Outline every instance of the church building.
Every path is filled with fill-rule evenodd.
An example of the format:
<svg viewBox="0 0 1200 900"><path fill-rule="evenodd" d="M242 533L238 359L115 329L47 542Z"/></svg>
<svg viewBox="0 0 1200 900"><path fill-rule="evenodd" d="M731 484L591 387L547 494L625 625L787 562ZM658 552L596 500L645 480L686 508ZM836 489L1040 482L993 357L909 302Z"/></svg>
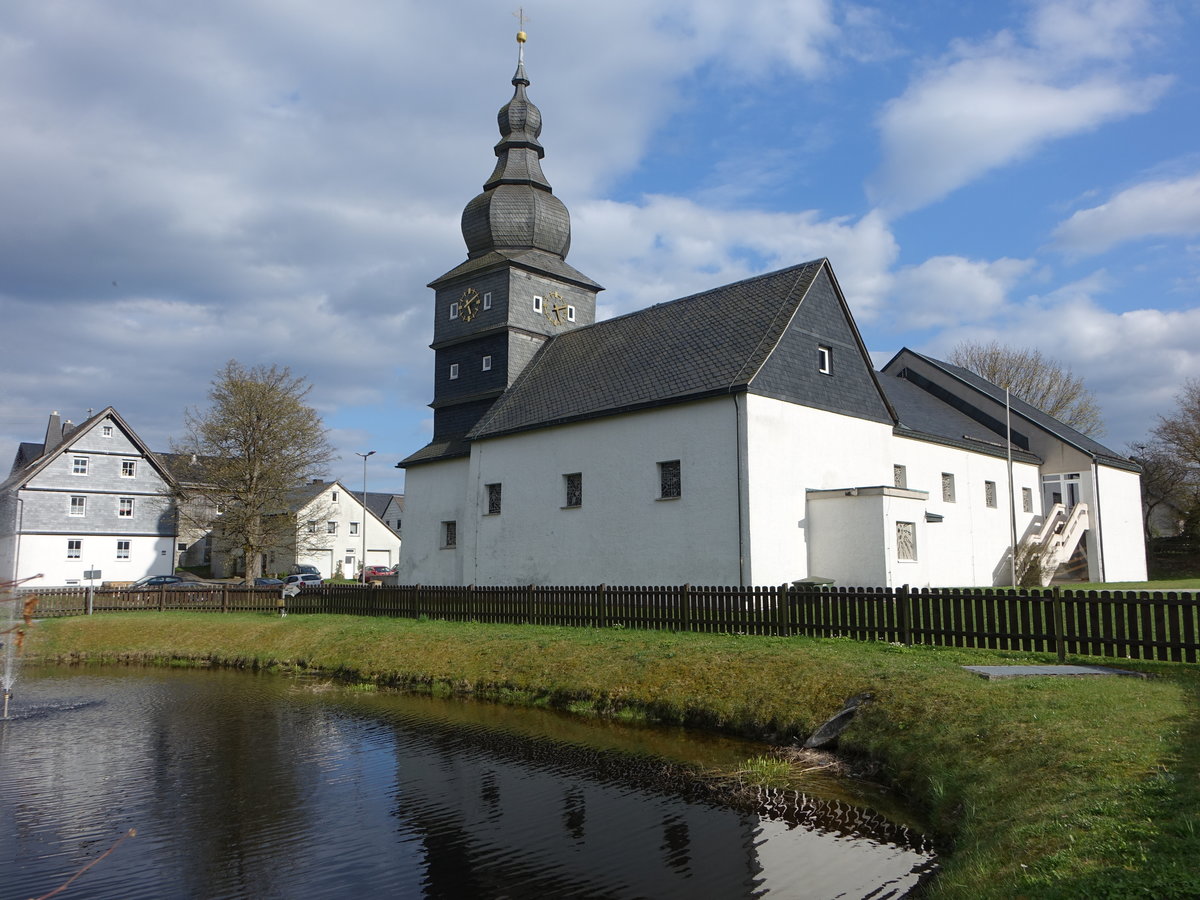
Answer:
<svg viewBox="0 0 1200 900"><path fill-rule="evenodd" d="M433 435L430 443L406 458L405 523L399 581L431 585L614 584L776 585L808 578L853 585L965 586L1010 584L1018 567L1041 576L1097 581L1143 580L1146 576L1138 466L967 371L904 349L880 372L875 371L829 260L817 259L596 323L597 283L567 263L570 216L542 173L541 112L528 98L523 54L512 81L516 92L500 112L496 170L461 215L468 259L430 283L435 293Z"/></svg>

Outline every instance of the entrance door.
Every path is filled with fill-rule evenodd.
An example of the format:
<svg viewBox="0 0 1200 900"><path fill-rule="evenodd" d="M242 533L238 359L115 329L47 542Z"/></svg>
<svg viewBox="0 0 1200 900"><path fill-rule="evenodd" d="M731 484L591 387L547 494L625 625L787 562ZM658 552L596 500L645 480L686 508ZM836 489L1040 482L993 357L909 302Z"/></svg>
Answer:
<svg viewBox="0 0 1200 900"><path fill-rule="evenodd" d="M1068 516L1080 499L1080 491L1081 477L1079 473L1065 473L1042 476L1044 508L1047 512L1055 504L1062 504Z"/></svg>

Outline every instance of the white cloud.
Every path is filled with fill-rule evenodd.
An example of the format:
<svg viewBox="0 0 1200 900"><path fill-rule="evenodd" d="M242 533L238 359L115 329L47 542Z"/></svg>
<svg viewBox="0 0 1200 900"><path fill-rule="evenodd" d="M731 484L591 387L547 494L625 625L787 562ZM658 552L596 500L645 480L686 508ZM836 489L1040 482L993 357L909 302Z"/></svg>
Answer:
<svg viewBox="0 0 1200 900"><path fill-rule="evenodd" d="M1101 205L1076 212L1053 232L1055 245L1076 255L1088 255L1102 252L1117 244L1150 236L1186 236L1200 234L1200 173L1175 180L1155 180L1136 185L1120 192Z"/></svg>
<svg viewBox="0 0 1200 900"><path fill-rule="evenodd" d="M956 256L937 256L929 259L919 265L902 268L895 274L889 318L908 328L942 327L988 319L1003 310L1011 287L1034 268L1033 260L1002 259L991 262L972 260Z"/></svg>
<svg viewBox="0 0 1200 900"><path fill-rule="evenodd" d="M902 94L887 103L879 119L885 161L869 185L872 198L894 215L931 203L989 171L1026 157L1048 142L1150 109L1170 82L1164 77L1135 78L1108 64L1094 70L1088 63L1116 61L1148 26L1134 14L1140 4L1097 1L1045 4L1035 18L1033 43L1021 44L1013 34L1004 31L982 44L958 43L947 58L918 76ZM1072 29L1072 23L1081 18L1091 23L1088 29Z"/></svg>

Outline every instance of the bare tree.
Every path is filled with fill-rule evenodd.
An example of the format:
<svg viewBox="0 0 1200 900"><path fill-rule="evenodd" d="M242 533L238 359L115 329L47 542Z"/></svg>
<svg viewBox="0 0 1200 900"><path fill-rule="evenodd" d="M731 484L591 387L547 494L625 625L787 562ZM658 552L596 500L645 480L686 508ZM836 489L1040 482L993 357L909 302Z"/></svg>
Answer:
<svg viewBox="0 0 1200 900"><path fill-rule="evenodd" d="M1015 396L1084 434L1095 436L1104 433L1101 411L1083 381L1060 362L1043 356L1038 350L1012 348L996 342L980 343L966 341L954 346L948 361L973 372L1002 388L1007 388Z"/></svg>
<svg viewBox="0 0 1200 900"><path fill-rule="evenodd" d="M1154 440L1132 444L1129 451L1130 457L1142 467L1143 516L1145 533L1149 537L1177 534L1181 525L1200 516L1200 469L1183 459L1169 446L1160 440Z"/></svg>
<svg viewBox="0 0 1200 900"><path fill-rule="evenodd" d="M217 373L209 393L210 405L206 410L190 409L185 412L186 436L171 445L173 452L191 460L187 476L179 491L181 514L198 520L191 524L218 529L224 541L242 550L247 580L261 575L261 555L266 548L292 547L301 539L294 514L295 490L326 471L334 456L320 415L304 402L312 388L303 378L294 376L288 368L258 366L248 370L233 359Z"/></svg>
<svg viewBox="0 0 1200 900"><path fill-rule="evenodd" d="M1185 530L1194 533L1200 530L1200 380L1192 379L1185 382L1183 389L1176 397L1177 407L1170 416L1159 416L1159 424L1152 431L1154 439L1150 446L1154 448L1162 469L1170 480L1161 485L1161 493L1177 507L1186 521ZM1144 474L1143 478L1148 494L1151 486Z"/></svg>

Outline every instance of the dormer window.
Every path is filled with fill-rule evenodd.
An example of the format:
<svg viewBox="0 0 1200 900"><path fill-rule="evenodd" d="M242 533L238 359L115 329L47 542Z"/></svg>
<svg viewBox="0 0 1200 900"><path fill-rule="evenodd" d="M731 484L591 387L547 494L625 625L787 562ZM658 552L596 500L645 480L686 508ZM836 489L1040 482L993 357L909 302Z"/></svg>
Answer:
<svg viewBox="0 0 1200 900"><path fill-rule="evenodd" d="M817 351L818 371L823 374L832 374L832 348L824 345L819 345Z"/></svg>

